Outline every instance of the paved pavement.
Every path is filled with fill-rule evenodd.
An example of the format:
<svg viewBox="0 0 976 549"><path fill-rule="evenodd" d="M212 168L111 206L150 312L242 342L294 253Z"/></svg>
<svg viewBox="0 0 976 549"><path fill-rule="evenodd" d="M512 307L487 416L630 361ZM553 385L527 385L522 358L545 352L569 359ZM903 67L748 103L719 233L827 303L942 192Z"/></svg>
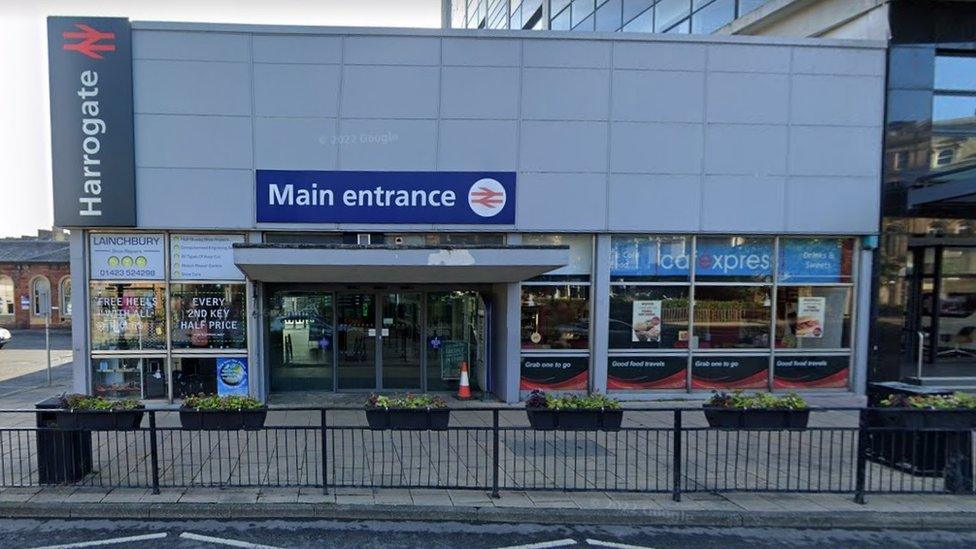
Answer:
<svg viewBox="0 0 976 549"><path fill-rule="evenodd" d="M588 547L630 549L708 548L725 549L783 547L807 548L820 547L906 548L933 547L950 549L976 547L976 533L938 530L922 531L757 528L610 526L515 524L492 524L439 521L384 522L375 520L338 521L334 520L296 521L275 520L255 521L229 520L159 521L119 521L97 520L71 521L0 520L0 533L7 548L64 547L79 544L116 541L120 547L160 548L211 548L225 546L260 548L338 547L377 548L408 547L439 548L457 547L522 549L556 547Z"/></svg>
<svg viewBox="0 0 976 549"><path fill-rule="evenodd" d="M51 341L52 385L48 387L45 335L43 330L13 330L13 339L0 352L0 408L32 408L37 401L70 390L72 378L72 356L70 332L65 330L51 330ZM0 416L0 426L8 426L7 418Z"/></svg>

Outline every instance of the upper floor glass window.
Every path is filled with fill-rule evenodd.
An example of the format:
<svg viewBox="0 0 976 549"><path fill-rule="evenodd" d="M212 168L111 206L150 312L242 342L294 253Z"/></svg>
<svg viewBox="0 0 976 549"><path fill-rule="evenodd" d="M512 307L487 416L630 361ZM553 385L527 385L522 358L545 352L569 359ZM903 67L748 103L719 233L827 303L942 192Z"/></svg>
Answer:
<svg viewBox="0 0 976 549"><path fill-rule="evenodd" d="M976 56L965 54L949 53L937 54L935 61L934 82L935 89L940 90L976 91Z"/></svg>

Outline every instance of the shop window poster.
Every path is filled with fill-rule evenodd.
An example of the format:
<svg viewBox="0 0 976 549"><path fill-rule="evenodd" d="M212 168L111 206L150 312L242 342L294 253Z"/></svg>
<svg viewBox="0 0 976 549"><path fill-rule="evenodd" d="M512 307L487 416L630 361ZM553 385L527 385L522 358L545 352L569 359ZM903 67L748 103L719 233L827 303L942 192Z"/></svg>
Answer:
<svg viewBox="0 0 976 549"><path fill-rule="evenodd" d="M826 302L826 297L804 296L798 297L796 335L797 338L810 338L819 339L823 337Z"/></svg>
<svg viewBox="0 0 976 549"><path fill-rule="evenodd" d="M245 396L249 395L247 358L242 357L240 358L217 358L216 363L217 391L219 396L226 396L233 395Z"/></svg>
<svg viewBox="0 0 976 549"><path fill-rule="evenodd" d="M632 305L632 342L660 342L661 336L661 300L635 300Z"/></svg>

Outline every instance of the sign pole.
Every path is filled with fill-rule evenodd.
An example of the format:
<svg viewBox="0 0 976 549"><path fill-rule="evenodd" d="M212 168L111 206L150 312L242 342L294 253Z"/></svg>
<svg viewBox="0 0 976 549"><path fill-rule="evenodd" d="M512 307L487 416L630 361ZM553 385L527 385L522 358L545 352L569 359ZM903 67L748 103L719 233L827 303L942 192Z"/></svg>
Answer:
<svg viewBox="0 0 976 549"><path fill-rule="evenodd" d="M50 336L50 319L51 311L49 307L45 314L45 336L46 346L47 368L47 381L48 387L52 385L51 355Z"/></svg>

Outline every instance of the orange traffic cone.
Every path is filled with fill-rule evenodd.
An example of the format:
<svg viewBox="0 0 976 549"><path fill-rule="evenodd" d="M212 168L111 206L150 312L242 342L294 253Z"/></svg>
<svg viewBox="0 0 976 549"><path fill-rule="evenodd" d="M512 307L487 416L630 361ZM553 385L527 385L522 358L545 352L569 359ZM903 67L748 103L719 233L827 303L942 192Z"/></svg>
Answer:
<svg viewBox="0 0 976 549"><path fill-rule="evenodd" d="M462 361L460 367L460 376L458 393L456 398L459 400L469 400L473 399L469 383L469 378L468 365L466 361Z"/></svg>

